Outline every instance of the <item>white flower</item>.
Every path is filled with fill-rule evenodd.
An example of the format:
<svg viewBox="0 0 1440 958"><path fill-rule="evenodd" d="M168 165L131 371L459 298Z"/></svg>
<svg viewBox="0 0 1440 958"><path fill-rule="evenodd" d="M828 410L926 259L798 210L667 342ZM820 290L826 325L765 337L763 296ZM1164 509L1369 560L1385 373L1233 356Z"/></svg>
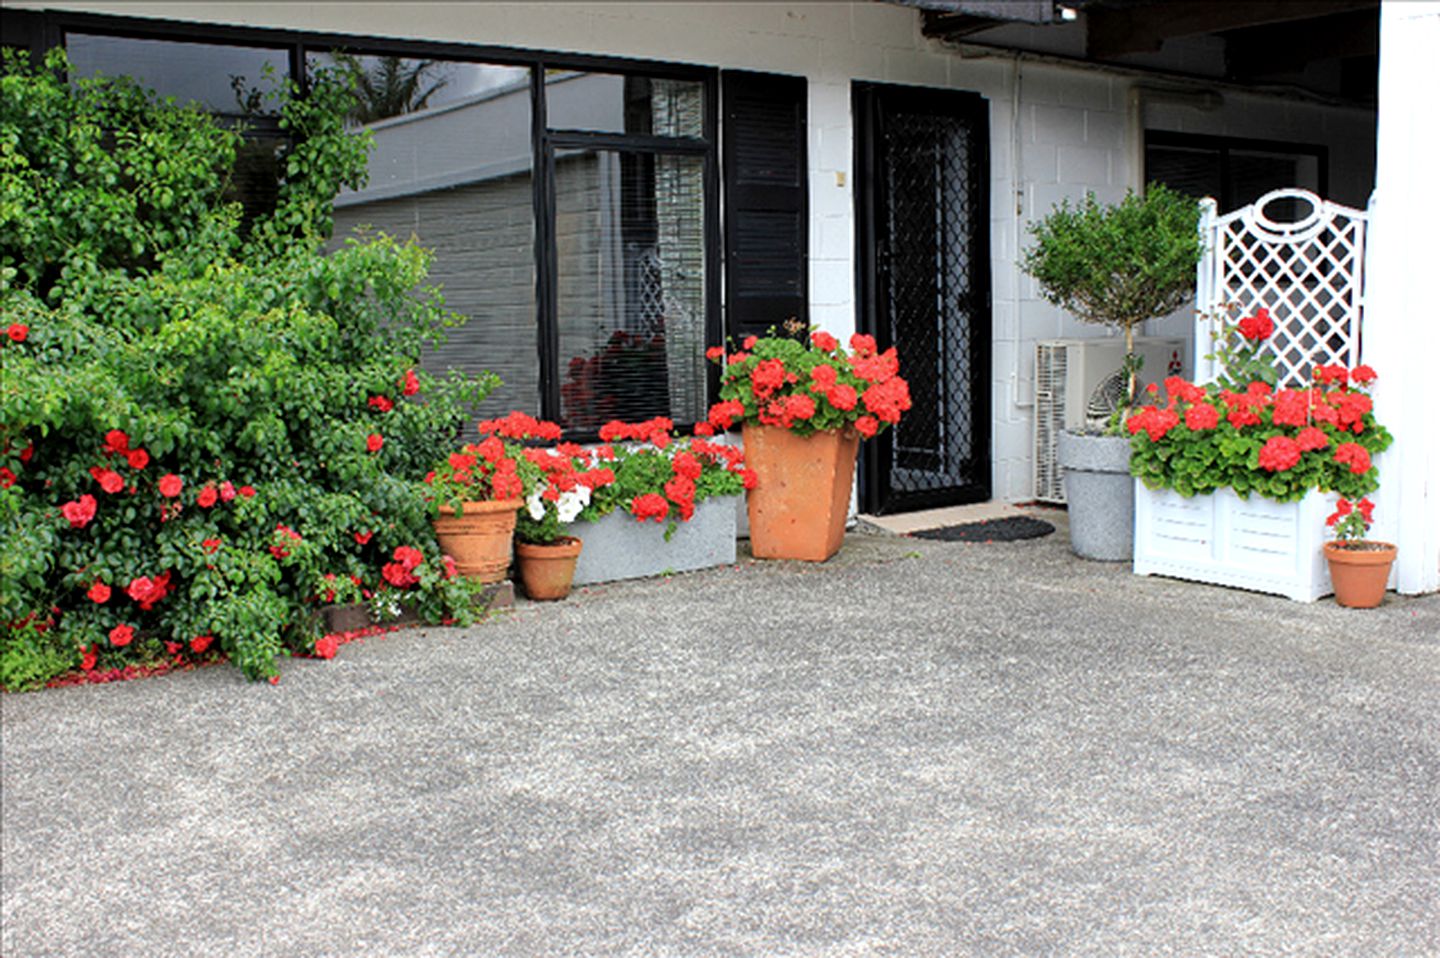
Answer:
<svg viewBox="0 0 1440 958"><path fill-rule="evenodd" d="M544 519L546 510L542 497L542 490L537 490L526 501L528 511L531 518L536 521L540 521Z"/></svg>
<svg viewBox="0 0 1440 958"><path fill-rule="evenodd" d="M557 503L557 514L561 523L568 523L574 521L590 500L591 489L582 485L577 485L574 489L561 493Z"/></svg>

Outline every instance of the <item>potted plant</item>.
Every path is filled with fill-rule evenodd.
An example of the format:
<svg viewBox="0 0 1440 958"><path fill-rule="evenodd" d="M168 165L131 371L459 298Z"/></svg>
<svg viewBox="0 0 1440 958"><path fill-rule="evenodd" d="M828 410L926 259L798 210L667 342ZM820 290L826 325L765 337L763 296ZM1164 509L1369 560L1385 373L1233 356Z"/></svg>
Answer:
<svg viewBox="0 0 1440 958"><path fill-rule="evenodd" d="M569 594L576 566L583 544L580 538L567 534L566 528L591 508L594 491L615 482L615 474L608 466L595 466L591 452L573 444L563 443L552 449L524 448L522 472L526 490L525 505L518 515L516 530L516 566L524 592L533 600L548 601L563 599Z"/></svg>
<svg viewBox="0 0 1440 958"><path fill-rule="evenodd" d="M1104 431L1066 432L1059 436L1056 453L1064 475L1072 551L1085 558L1115 561L1130 559L1133 547L1133 483L1129 475L1130 445L1123 433L1123 416L1134 403L1140 359L1134 352L1134 327L1177 310L1190 296L1203 247L1197 228L1199 209L1193 201L1158 184L1151 184L1142 196L1131 192L1117 205L1101 205L1092 193L1073 208L1067 200L1029 228L1036 242L1025 254L1020 267L1038 281L1043 298L1065 309L1084 322L1114 327L1124 333L1127 357L1119 373L1125 378L1121 396Z"/></svg>
<svg viewBox="0 0 1440 958"><path fill-rule="evenodd" d="M638 423L608 422L599 430L605 444L594 450L595 457L615 472L615 482L597 489L589 507L583 513L586 545L576 568L575 583L596 582L694 570L736 561L736 498L758 480L745 465L741 448L712 441L714 429L707 423L697 423L693 439L677 437L670 419L658 418Z"/></svg>
<svg viewBox="0 0 1440 958"><path fill-rule="evenodd" d="M1213 383L1202 387L1173 376L1165 381L1166 404L1159 405L1159 393L1126 421L1132 436L1131 470L1138 481L1135 570L1273 592L1310 601L1329 591L1319 538L1326 507L1322 493L1331 492L1356 501L1379 488L1374 458L1391 444L1391 434L1376 421L1368 389L1377 374L1369 367L1318 366L1307 388L1275 388L1265 377L1243 382L1244 360ZM1254 324L1252 315L1239 323L1252 331L1240 355L1246 361L1270 332L1267 323Z"/></svg>
<svg viewBox="0 0 1440 958"><path fill-rule="evenodd" d="M748 337L728 357L720 346L706 352L711 361L724 363L719 400L709 411L708 423L717 430L741 423L745 460L759 479L747 498L752 553L758 558L784 558L823 562L837 551L842 543L859 440L873 437L897 421L911 403L907 382L899 376L899 362L894 348L879 352L873 336L853 335L848 353L831 334L813 329L807 341L782 336Z"/></svg>
<svg viewBox="0 0 1440 958"><path fill-rule="evenodd" d="M503 581L510 564L517 513L524 503L524 487L515 448L501 437L516 439L530 437L559 439L559 429L516 411L504 419L480 422L479 426L483 439L448 455L424 478L430 489L436 536L443 551L453 558L460 573L473 580L487 583Z"/></svg>
<svg viewBox="0 0 1440 958"><path fill-rule="evenodd" d="M1365 536L1372 522L1373 504L1367 497L1353 503L1341 496L1326 523L1334 530L1335 538L1323 547L1337 604L1354 608L1375 608L1382 601L1397 550L1392 543L1367 540Z"/></svg>

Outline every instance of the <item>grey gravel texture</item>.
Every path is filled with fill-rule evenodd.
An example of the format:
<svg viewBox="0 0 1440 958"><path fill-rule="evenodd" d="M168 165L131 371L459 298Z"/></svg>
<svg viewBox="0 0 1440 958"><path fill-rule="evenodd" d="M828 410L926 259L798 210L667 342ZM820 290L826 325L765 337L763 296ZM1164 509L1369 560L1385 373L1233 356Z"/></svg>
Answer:
<svg viewBox="0 0 1440 958"><path fill-rule="evenodd" d="M985 544L852 535L840 556L823 565L749 561L689 575L592 587L559 604L527 604L471 629L413 629L345 646L334 662L288 660L280 685L248 684L225 666L142 681L3 697L1 951L5 956L916 955L1434 955L1440 949L1440 597L1396 598L1369 612L1132 575L1124 567L1071 556L1061 513L1039 511L1062 528L1044 539Z"/></svg>

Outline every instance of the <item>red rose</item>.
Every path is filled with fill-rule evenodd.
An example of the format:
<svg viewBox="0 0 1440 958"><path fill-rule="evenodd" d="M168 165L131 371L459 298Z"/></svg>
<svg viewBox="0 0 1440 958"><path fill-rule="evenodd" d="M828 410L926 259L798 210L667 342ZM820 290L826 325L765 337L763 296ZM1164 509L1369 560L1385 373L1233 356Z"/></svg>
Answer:
<svg viewBox="0 0 1440 958"><path fill-rule="evenodd" d="M117 647L122 647L128 645L133 640L134 634L134 628L126 624L118 624L109 633L109 639L112 644Z"/></svg>
<svg viewBox="0 0 1440 958"><path fill-rule="evenodd" d="M129 450L129 436L119 429L108 431L105 438L107 447L110 451L123 454Z"/></svg>
<svg viewBox="0 0 1440 958"><path fill-rule="evenodd" d="M353 537L356 543L362 546L367 544L373 536L373 531L367 531L363 533L355 533Z"/></svg>
<svg viewBox="0 0 1440 958"><path fill-rule="evenodd" d="M1268 338L1274 332L1274 323L1265 307L1261 307L1251 316L1242 318L1238 325L1239 331L1244 338L1257 342Z"/></svg>
<svg viewBox="0 0 1440 958"><path fill-rule="evenodd" d="M142 449L135 449L129 451L126 455L128 464L134 469L138 470L142 470L148 465L150 458L149 453Z"/></svg>
<svg viewBox="0 0 1440 958"><path fill-rule="evenodd" d="M192 651L197 654L202 654L210 647L213 641L213 636L207 635L202 635L193 637L189 644Z"/></svg>
<svg viewBox="0 0 1440 958"><path fill-rule="evenodd" d="M369 398L368 404L382 413L391 411L394 405L393 401L382 395L377 395Z"/></svg>
<svg viewBox="0 0 1440 958"><path fill-rule="evenodd" d="M92 520L96 512L96 500L92 495L84 494L76 501L68 502L61 506L61 513L70 523L73 528L83 528Z"/></svg>
<svg viewBox="0 0 1440 958"><path fill-rule="evenodd" d="M125 485L123 479L117 472L99 467L93 467L88 471L106 493L114 494L123 490Z"/></svg>
<svg viewBox="0 0 1440 958"><path fill-rule="evenodd" d="M21 463L28 463L33 457L35 447L33 441L28 443L25 449L20 452L19 456Z"/></svg>
<svg viewBox="0 0 1440 958"><path fill-rule="evenodd" d="M371 453L376 453L380 451L384 443L384 437L378 434L371 434L367 436L366 445L367 451Z"/></svg>
<svg viewBox="0 0 1440 958"><path fill-rule="evenodd" d="M82 647L82 653L81 668L85 671L92 671L96 665L97 657L96 647L94 645Z"/></svg>
<svg viewBox="0 0 1440 958"><path fill-rule="evenodd" d="M97 580L90 588L87 592L87 597L97 604L103 604L111 598L112 590L108 585L101 581Z"/></svg>
<svg viewBox="0 0 1440 958"><path fill-rule="evenodd" d="M218 499L218 492L212 485L206 485L199 493L197 497L196 502L199 507L208 509L214 506Z"/></svg>
<svg viewBox="0 0 1440 958"><path fill-rule="evenodd" d="M410 396L418 393L420 386L418 378L414 370L410 369L406 371L403 379L400 384L403 395Z"/></svg>
<svg viewBox="0 0 1440 958"><path fill-rule="evenodd" d="M1285 471L1295 466L1300 460L1302 452L1296 441L1284 436L1273 436L1267 441L1258 454L1258 465L1265 470L1273 472Z"/></svg>
<svg viewBox="0 0 1440 958"><path fill-rule="evenodd" d="M217 551L222 544L222 540L214 538L208 538L201 541L202 549L208 554L212 554Z"/></svg>
<svg viewBox="0 0 1440 958"><path fill-rule="evenodd" d="M167 474L159 480L158 487L162 496L169 498L173 498L179 495L183 488L183 480L178 475L172 474Z"/></svg>
<svg viewBox="0 0 1440 958"><path fill-rule="evenodd" d="M247 485L239 487L238 491L239 495L246 498L251 498L256 495L256 491L252 486Z"/></svg>
<svg viewBox="0 0 1440 958"><path fill-rule="evenodd" d="M28 335L29 327L21 323L12 323L7 330L8 338L12 341L17 343L24 342Z"/></svg>
<svg viewBox="0 0 1440 958"><path fill-rule="evenodd" d="M236 490L232 483L228 480L221 483L219 487L219 493L221 501L226 502L233 500L236 496Z"/></svg>
<svg viewBox="0 0 1440 958"><path fill-rule="evenodd" d="M0 488L8 488L14 485L16 478L15 474L7 467L0 467Z"/></svg>

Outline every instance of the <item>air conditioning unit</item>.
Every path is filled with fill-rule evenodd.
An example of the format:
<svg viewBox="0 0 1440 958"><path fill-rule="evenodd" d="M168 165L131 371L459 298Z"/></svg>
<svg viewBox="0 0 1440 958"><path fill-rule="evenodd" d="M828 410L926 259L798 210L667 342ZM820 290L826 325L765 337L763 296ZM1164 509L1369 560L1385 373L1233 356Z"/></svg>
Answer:
<svg viewBox="0 0 1440 958"><path fill-rule="evenodd" d="M1087 407L1098 386L1122 368L1125 352L1124 338L1109 338L1047 340L1036 342L1035 401L1034 493L1037 500L1056 503L1065 503L1062 473L1057 463L1056 450L1059 433L1066 429L1082 429L1087 423ZM1139 375L1140 383L1161 382L1169 375L1188 375L1190 366L1186 339L1141 338L1135 340L1135 351L1145 359Z"/></svg>

